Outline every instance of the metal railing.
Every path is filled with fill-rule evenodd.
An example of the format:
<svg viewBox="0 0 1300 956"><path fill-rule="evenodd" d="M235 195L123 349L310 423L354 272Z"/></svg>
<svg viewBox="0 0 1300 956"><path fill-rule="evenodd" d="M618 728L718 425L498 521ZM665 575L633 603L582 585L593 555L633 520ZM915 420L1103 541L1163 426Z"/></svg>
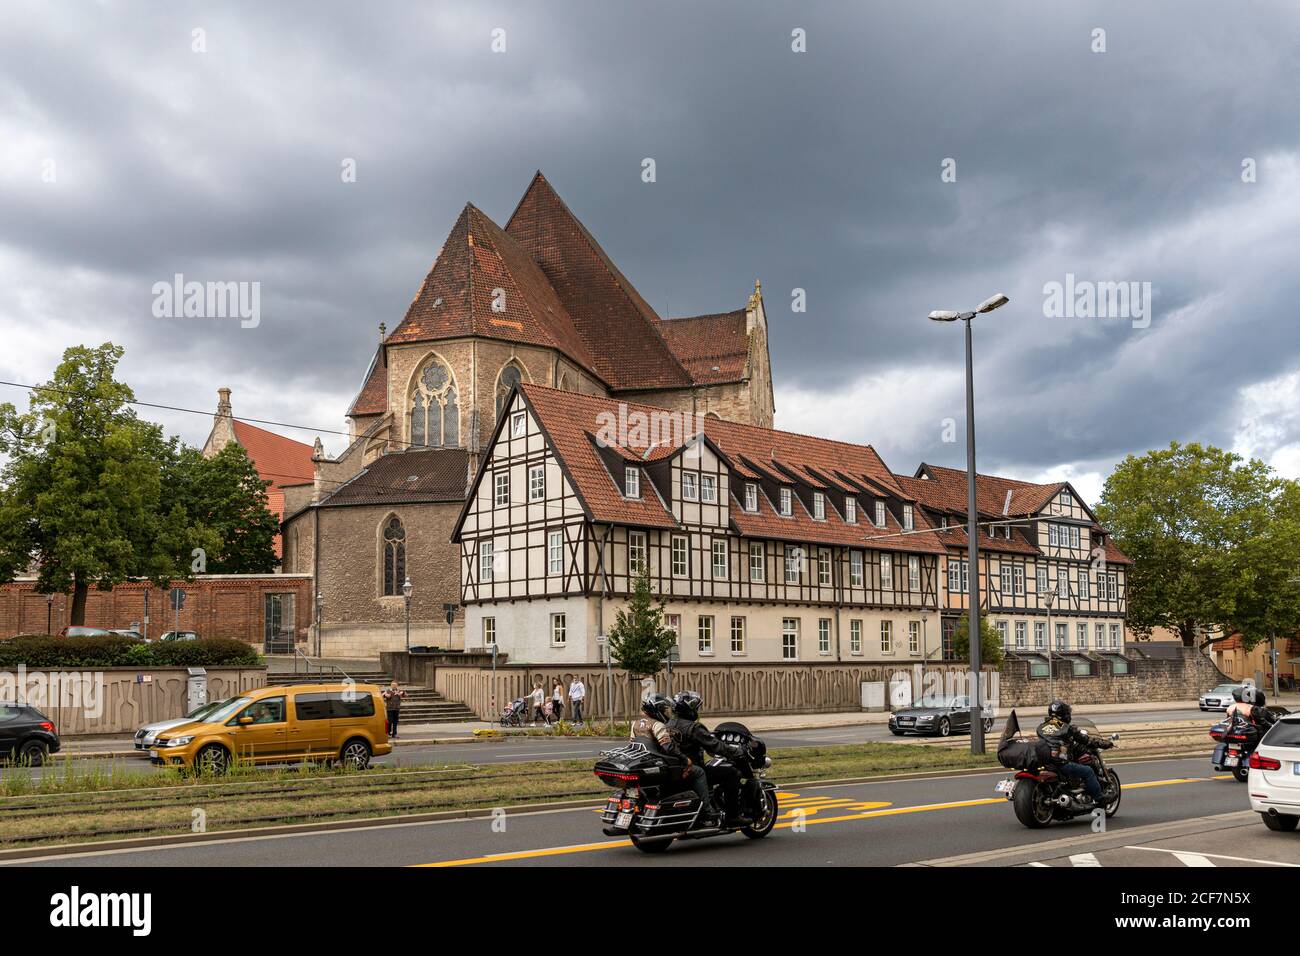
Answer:
<svg viewBox="0 0 1300 956"><path fill-rule="evenodd" d="M314 661L300 649L295 646L294 651L294 675L299 674L299 658L305 663L307 676L312 675L312 668L316 667L320 673L324 673L326 668L341 674L347 681L355 683L353 679L340 665L318 661Z"/></svg>

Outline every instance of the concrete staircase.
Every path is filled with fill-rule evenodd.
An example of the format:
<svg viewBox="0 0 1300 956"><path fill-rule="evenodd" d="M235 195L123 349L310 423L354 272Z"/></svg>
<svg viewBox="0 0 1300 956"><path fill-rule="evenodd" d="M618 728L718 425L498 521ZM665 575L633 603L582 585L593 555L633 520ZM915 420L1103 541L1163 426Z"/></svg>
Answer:
<svg viewBox="0 0 1300 956"><path fill-rule="evenodd" d="M432 689L407 685L398 685L407 693L401 707L401 721L403 725L434 723L454 723L479 720L477 716L464 703L449 700ZM279 670L269 672L267 678L268 684L289 685L340 681L344 679L343 673L327 668L323 670L314 670L310 673ZM346 669L346 675L358 684L374 684L385 689L392 680L391 676L377 669L372 662L366 668Z"/></svg>

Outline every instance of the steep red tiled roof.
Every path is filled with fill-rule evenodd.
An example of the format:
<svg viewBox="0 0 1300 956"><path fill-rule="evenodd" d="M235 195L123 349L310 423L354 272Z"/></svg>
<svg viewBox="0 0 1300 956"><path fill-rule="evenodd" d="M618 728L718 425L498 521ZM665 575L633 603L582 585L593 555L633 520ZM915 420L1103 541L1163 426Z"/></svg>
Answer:
<svg viewBox="0 0 1300 956"><path fill-rule="evenodd" d="M741 309L734 312L659 320L658 328L670 348L695 381L701 384L714 384L739 381L744 378L748 361L749 339L746 329L746 311Z"/></svg>
<svg viewBox="0 0 1300 956"><path fill-rule="evenodd" d="M1027 516L1038 512L1066 483L1062 482L1038 484L976 473L977 508L983 513L993 515ZM922 463L917 473L918 481L910 487L926 490L924 500L935 509L965 512L967 503L966 471L931 465ZM1007 492L1011 492L1010 505L1007 505ZM929 474L929 478L920 479L921 474Z"/></svg>
<svg viewBox="0 0 1300 956"><path fill-rule="evenodd" d="M347 413L347 417L386 413L387 409L387 368L385 351L381 345L373 359L364 384Z"/></svg>
<svg viewBox="0 0 1300 956"><path fill-rule="evenodd" d="M314 468L312 461L313 447L293 440L234 418L232 425L236 440L244 449L261 478L272 483L266 488L267 506L278 522L283 519L284 495L280 489L286 486L314 480ZM273 543L276 556L281 556L281 539L278 533Z"/></svg>

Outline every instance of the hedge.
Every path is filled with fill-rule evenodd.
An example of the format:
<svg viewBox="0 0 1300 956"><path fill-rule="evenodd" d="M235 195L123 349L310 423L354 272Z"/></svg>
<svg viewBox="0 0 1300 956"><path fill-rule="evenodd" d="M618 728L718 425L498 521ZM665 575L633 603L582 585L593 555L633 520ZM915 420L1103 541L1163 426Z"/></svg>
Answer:
<svg viewBox="0 0 1300 956"><path fill-rule="evenodd" d="M262 658L255 648L242 641L225 638L203 638L189 641L147 642L119 635L76 637L60 637L45 635L21 635L0 642L0 669L11 669L21 664L30 669L45 668L98 668L120 666L138 667L197 666L251 666L263 664Z"/></svg>

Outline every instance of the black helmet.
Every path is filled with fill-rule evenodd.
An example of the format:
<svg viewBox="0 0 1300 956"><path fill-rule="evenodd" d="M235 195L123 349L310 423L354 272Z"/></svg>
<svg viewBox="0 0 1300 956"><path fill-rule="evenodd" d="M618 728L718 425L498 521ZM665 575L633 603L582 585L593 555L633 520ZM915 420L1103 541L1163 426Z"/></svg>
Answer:
<svg viewBox="0 0 1300 956"><path fill-rule="evenodd" d="M653 694L644 699L642 703L642 712L651 719L665 722L671 718L673 711L673 702L661 694Z"/></svg>
<svg viewBox="0 0 1300 956"><path fill-rule="evenodd" d="M673 712L680 718L687 720L697 720L702 703L702 698L700 694L694 691L683 691L673 697Z"/></svg>
<svg viewBox="0 0 1300 956"><path fill-rule="evenodd" d="M1072 707L1066 702L1059 699L1055 699L1049 705L1047 713L1049 718L1057 718L1066 723L1070 722L1072 715Z"/></svg>
<svg viewBox="0 0 1300 956"><path fill-rule="evenodd" d="M1233 689L1232 693L1232 697L1235 702L1241 703L1245 701L1244 687L1238 686Z"/></svg>

